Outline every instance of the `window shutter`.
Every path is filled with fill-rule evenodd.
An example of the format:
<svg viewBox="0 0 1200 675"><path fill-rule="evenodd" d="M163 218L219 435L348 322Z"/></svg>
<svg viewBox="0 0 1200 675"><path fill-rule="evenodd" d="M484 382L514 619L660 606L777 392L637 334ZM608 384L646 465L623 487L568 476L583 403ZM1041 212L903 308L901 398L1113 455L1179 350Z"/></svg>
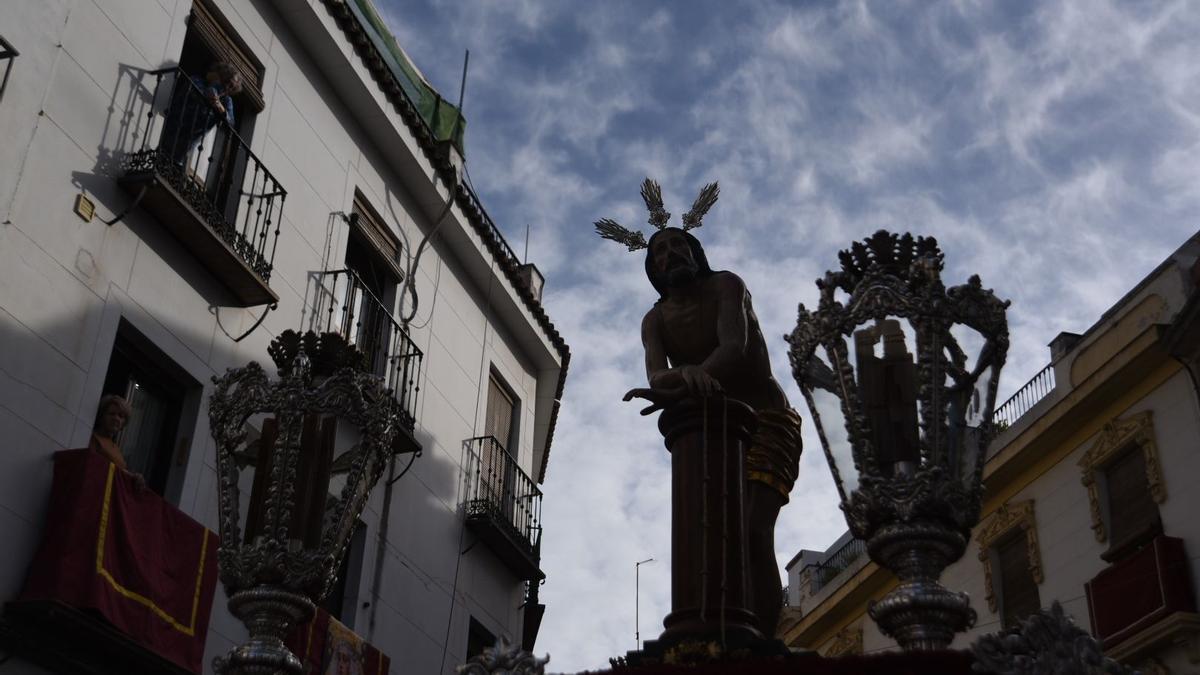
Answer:
<svg viewBox="0 0 1200 675"><path fill-rule="evenodd" d="M399 240L387 227L382 219L369 204L361 193L356 190L353 206L353 212L359 216L355 222L356 228L359 233L371 246L383 261L388 272L395 277L395 282L399 283L405 277L399 264L400 246Z"/></svg>
<svg viewBox="0 0 1200 675"><path fill-rule="evenodd" d="M1117 457L1104 469L1105 481L1109 500L1110 528L1110 540L1115 548L1156 527L1159 521L1159 515L1148 486L1144 457L1139 448L1134 447Z"/></svg>
<svg viewBox="0 0 1200 675"><path fill-rule="evenodd" d="M1015 534L1004 539L996 547L996 554L1000 575L1001 599L1001 609L1003 624L1005 628L1017 625L1019 620L1040 609L1040 599L1037 585L1031 574L1027 548L1027 540L1024 532L1018 530Z"/></svg>
<svg viewBox="0 0 1200 675"><path fill-rule="evenodd" d="M498 382L493 378L489 378L489 385L487 407L487 418L485 422L485 434L494 436L501 445L507 450L510 442L514 404L512 399Z"/></svg>
<svg viewBox="0 0 1200 675"><path fill-rule="evenodd" d="M256 112L260 112L266 107L262 91L261 65L251 54L242 42L236 38L227 21L213 8L201 0L195 0L192 6L190 26L205 45L219 60L229 62L241 73L244 85L241 96ZM193 75L203 75L203 73L189 73Z"/></svg>

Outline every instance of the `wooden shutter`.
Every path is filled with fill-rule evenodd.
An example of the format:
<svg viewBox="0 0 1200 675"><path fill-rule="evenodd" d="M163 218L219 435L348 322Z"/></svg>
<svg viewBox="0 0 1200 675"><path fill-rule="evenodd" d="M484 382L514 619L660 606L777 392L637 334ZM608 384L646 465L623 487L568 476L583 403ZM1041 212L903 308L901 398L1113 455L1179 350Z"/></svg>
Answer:
<svg viewBox="0 0 1200 675"><path fill-rule="evenodd" d="M493 376L489 380L489 385L485 425L485 434L494 436L505 449L509 449L514 403L511 397Z"/></svg>
<svg viewBox="0 0 1200 675"><path fill-rule="evenodd" d="M1024 533L1018 529L1012 536L1007 537L996 546L996 558L1000 573L1001 607L1003 626L1007 628L1016 625L1023 618L1040 609L1040 599L1037 585L1030 569L1027 547L1027 539Z"/></svg>
<svg viewBox="0 0 1200 675"><path fill-rule="evenodd" d="M1156 505L1150 495L1144 458L1140 448L1132 447L1112 461L1104 470L1110 519L1110 541L1113 547L1118 547L1158 527L1160 521Z"/></svg>
<svg viewBox="0 0 1200 675"><path fill-rule="evenodd" d="M403 280L404 275L399 263L399 258L401 251L400 241L389 229L382 218L370 205L362 194L356 190L353 206L353 211L358 217L354 222L358 232L385 264L386 271L394 276L394 281L398 283Z"/></svg>
<svg viewBox="0 0 1200 675"><path fill-rule="evenodd" d="M208 4L202 0L194 0L192 7L189 26L218 60L230 62L241 74L244 86L240 96L257 112L261 112L266 106L262 91L262 66L232 29L227 20ZM203 73L189 73L193 75L203 75Z"/></svg>

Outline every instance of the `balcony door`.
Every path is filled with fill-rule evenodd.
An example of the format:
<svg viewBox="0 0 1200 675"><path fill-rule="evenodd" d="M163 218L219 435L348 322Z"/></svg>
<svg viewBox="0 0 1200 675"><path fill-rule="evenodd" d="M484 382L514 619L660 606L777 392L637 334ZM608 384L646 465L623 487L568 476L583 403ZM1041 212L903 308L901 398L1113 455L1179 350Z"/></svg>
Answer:
<svg viewBox="0 0 1200 675"><path fill-rule="evenodd" d="M512 521L517 468L514 418L517 408L516 398L494 373L489 378L485 425L485 435L493 438L495 442L485 442L483 448L482 469L485 493L490 503L494 505L507 520Z"/></svg>
<svg viewBox="0 0 1200 675"><path fill-rule="evenodd" d="M240 203L248 196L263 189L245 185L250 141L256 117L265 107L262 86L265 70L263 65L222 14L207 0L193 0L178 65L182 74L175 76L170 94L170 105L165 117L160 148L172 157L182 171L184 184L203 192L207 201L214 205L229 223L235 223ZM233 127L222 123L206 124L209 104L202 89L206 76L218 62L228 63L240 74L243 84L242 90L233 96Z"/></svg>
<svg viewBox="0 0 1200 675"><path fill-rule="evenodd" d="M397 262L400 251L399 241L383 223L383 219L367 202L362 193L356 191L346 251L345 264L354 274L353 284L349 299L350 324L345 327L347 339L363 353L370 371L381 376L386 376L389 358L393 357L390 346L394 333L392 310L396 290L403 277Z"/></svg>

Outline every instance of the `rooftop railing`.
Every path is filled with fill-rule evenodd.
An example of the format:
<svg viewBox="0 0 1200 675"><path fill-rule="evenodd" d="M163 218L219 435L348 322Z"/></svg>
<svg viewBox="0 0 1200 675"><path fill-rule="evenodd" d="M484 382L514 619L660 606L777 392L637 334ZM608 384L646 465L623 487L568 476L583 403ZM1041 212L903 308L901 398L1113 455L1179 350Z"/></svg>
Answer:
<svg viewBox="0 0 1200 675"><path fill-rule="evenodd" d="M862 555L866 553L865 542L857 538L853 538L834 551L822 562L815 566L812 582L811 594L815 594Z"/></svg>
<svg viewBox="0 0 1200 675"><path fill-rule="evenodd" d="M1052 364L1045 367L1008 399L995 409L993 416L993 422L1003 429L1010 427L1022 416L1055 388L1054 372Z"/></svg>
<svg viewBox="0 0 1200 675"><path fill-rule="evenodd" d="M373 293L359 275L352 269L326 270L317 274L316 322L322 331L339 333L363 353L368 371L380 376L400 405L403 425L410 433L414 430L416 409L420 387L419 379L423 355L402 324L395 319L383 301Z"/></svg>

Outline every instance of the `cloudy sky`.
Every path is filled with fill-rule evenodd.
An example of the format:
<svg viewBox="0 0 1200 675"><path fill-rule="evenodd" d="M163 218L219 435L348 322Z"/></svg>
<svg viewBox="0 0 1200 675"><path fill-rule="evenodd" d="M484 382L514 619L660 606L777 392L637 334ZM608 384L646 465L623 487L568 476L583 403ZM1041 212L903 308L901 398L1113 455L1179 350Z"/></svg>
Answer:
<svg viewBox="0 0 1200 675"><path fill-rule="evenodd" d="M701 184L719 179L722 197L698 233L715 268L735 270L746 280L771 349L774 369L796 407L803 403L787 372L783 335L794 324L797 302L815 305L815 279L836 263L836 251L882 227L936 236L947 256L946 281L956 284L975 271L1011 305L1013 343L1000 394L1012 393L1048 362L1047 344L1059 331L1081 332L1200 226L1200 6L1189 2L732 2L375 0L407 52L448 99L457 95L464 49L471 52L466 98L468 170L475 188L518 252L530 227L529 257L547 277L545 305L572 348L573 360L544 489L543 599L549 606L536 651L551 654L553 670L597 669L634 646L634 562L652 556L658 561L641 569L642 638L657 636L669 604L669 460L652 422L619 398L643 380L639 319L655 298L637 256L592 234L591 222L603 216L647 229L637 187L645 175L661 181L669 211L684 213ZM845 529L819 445L809 436L792 502L782 511L776 535L780 568L801 548L823 549Z"/></svg>

